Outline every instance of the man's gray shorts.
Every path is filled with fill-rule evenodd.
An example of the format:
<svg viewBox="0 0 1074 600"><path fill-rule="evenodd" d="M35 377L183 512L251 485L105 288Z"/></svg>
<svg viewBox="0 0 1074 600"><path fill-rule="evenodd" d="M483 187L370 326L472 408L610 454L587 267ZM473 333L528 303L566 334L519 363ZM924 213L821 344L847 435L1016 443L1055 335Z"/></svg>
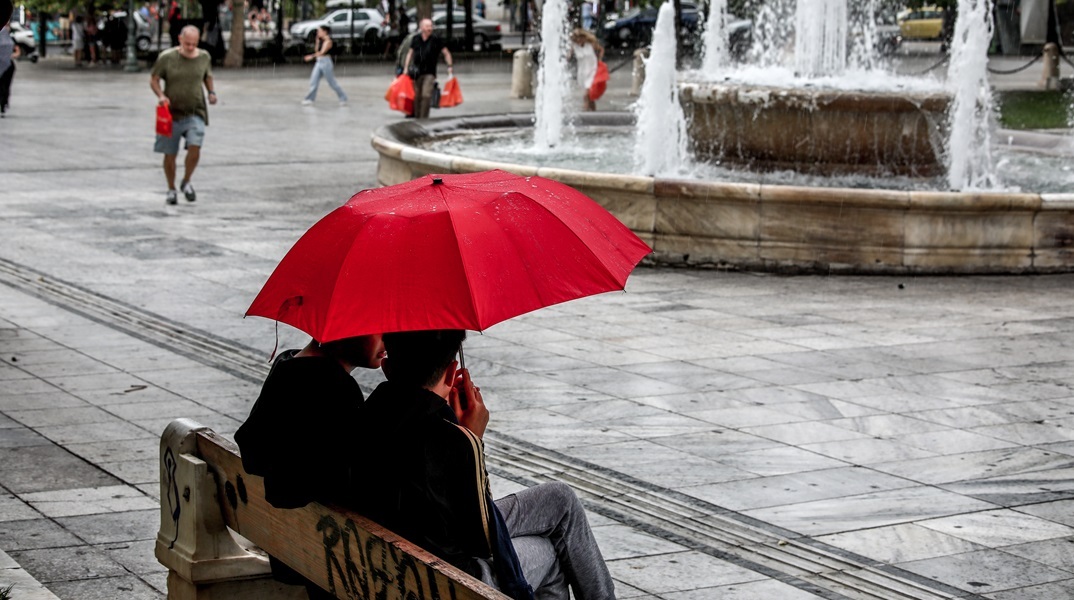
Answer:
<svg viewBox="0 0 1074 600"><path fill-rule="evenodd" d="M180 139L185 137L186 143L185 148L189 149L190 146L202 146L205 134L206 124L200 116L192 115L173 122L173 133L171 137L157 135L154 147L155 152L170 155L178 155Z"/></svg>

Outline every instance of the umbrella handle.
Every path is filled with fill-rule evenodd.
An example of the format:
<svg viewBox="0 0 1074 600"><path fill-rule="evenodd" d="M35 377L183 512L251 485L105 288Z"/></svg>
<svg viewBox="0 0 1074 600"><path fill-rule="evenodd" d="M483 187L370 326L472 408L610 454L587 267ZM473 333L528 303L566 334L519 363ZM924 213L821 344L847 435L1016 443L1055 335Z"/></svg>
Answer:
<svg viewBox="0 0 1074 600"><path fill-rule="evenodd" d="M465 358L462 346L460 343L459 352L460 366L461 370L466 368L465 362Z"/></svg>

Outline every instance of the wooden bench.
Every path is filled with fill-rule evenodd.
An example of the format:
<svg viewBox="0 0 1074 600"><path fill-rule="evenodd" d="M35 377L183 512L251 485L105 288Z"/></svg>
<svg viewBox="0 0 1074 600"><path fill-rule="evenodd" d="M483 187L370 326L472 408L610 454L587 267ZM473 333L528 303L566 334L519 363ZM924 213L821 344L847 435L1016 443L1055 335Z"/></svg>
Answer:
<svg viewBox="0 0 1074 600"><path fill-rule="evenodd" d="M510 600L507 596L360 515L344 509L314 503L299 509L275 509L264 500L263 479L244 472L237 446L194 421L182 418L169 424L161 438L161 524L156 546L156 558L169 569L168 596L169 600L297 600L307 598L304 588L282 585L271 578L266 551L340 599L395 600Z"/></svg>

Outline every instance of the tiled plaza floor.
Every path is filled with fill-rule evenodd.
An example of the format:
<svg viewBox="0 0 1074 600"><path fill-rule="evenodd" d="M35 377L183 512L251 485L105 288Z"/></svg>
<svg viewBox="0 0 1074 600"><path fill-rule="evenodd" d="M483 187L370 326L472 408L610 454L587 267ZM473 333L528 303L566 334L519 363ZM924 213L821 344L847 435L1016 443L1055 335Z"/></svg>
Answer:
<svg viewBox="0 0 1074 600"><path fill-rule="evenodd" d="M545 475L521 472L496 456L536 456L579 482L622 598L917 598L1066 599L1074 592L1074 277L808 277L640 268L626 290L553 307L496 326L467 342L471 369L488 396L491 413L490 462L499 494ZM158 158L149 151L153 104L145 75L67 70L46 64L18 71L11 114L0 127L0 438L0 582L35 579L47 589L19 588L23 598L160 598L165 574L151 553L158 523L158 435L173 417L191 417L229 435L247 414L275 339L272 324L240 316L279 257L311 223L359 189L374 186L375 155L368 143L370 131L393 118L381 97L389 75L372 66L337 69L352 106L299 107L308 72L304 67L216 73L222 104L214 109L192 204L166 208ZM507 99L509 63L461 65L467 113L530 109L531 103ZM608 107L627 107L628 69L613 80ZM198 352L168 329L196 336L221 352ZM888 595L865 596L850 581L877 580ZM303 342L301 335L281 328L281 348ZM367 391L380 379L376 373L357 373Z"/></svg>

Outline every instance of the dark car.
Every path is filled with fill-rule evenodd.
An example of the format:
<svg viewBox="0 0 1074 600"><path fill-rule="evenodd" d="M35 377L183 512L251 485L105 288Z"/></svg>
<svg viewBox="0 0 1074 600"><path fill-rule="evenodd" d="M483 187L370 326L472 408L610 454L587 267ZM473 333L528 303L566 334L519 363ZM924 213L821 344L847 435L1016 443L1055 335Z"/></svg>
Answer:
<svg viewBox="0 0 1074 600"><path fill-rule="evenodd" d="M652 40L652 35L660 7L633 8L616 20L606 22L603 27L602 34L605 45L610 47L633 48L648 46ZM700 15L695 4L687 2L682 2L682 23L686 33L687 45L698 37L700 30Z"/></svg>

